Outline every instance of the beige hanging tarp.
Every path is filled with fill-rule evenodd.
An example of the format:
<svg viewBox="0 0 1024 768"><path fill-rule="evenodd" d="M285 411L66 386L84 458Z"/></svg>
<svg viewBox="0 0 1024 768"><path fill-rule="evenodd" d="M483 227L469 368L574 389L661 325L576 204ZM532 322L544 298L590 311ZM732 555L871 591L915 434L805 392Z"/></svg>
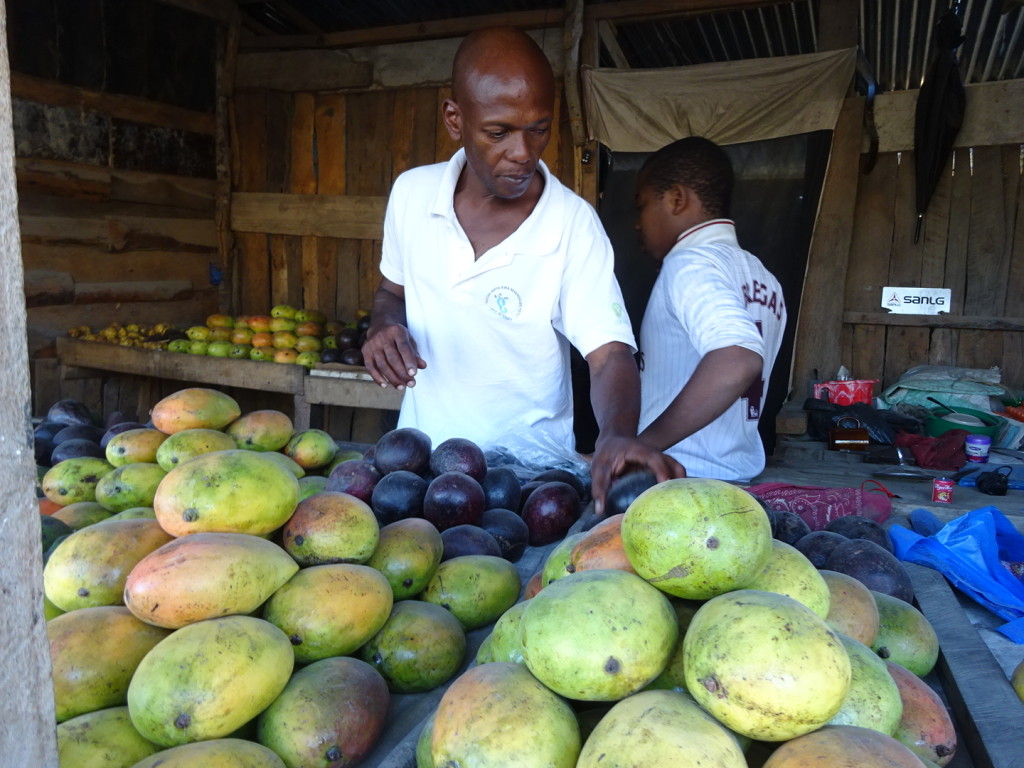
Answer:
<svg viewBox="0 0 1024 768"><path fill-rule="evenodd" d="M723 145L782 137L822 129L833 129L856 68L856 48L812 54L696 65L687 67L642 70L584 69L583 79L589 137L600 141L614 151L651 152L681 137L701 135Z"/></svg>

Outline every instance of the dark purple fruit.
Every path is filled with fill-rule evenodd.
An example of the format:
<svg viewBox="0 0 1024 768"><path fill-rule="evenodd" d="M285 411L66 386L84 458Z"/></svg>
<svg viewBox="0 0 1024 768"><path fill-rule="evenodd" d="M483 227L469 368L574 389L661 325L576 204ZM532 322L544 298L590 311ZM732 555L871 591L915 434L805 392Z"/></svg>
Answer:
<svg viewBox="0 0 1024 768"><path fill-rule="evenodd" d="M402 519L422 516L424 500L428 485L427 481L416 474L405 470L397 470L382 477L373 489L370 504L380 526L383 526Z"/></svg>
<svg viewBox="0 0 1024 768"><path fill-rule="evenodd" d="M338 363L342 362L342 350L331 348L326 348L321 351L320 356L320 362L325 363Z"/></svg>
<svg viewBox="0 0 1024 768"><path fill-rule="evenodd" d="M361 350L357 348L349 349L343 350L341 354L341 362L348 365L357 366L364 366L364 359Z"/></svg>
<svg viewBox="0 0 1024 768"><path fill-rule="evenodd" d="M799 539L793 546L804 555L816 568L821 569L825 568L825 564L834 549L848 539L841 535L831 531L823 530L811 532Z"/></svg>
<svg viewBox="0 0 1024 768"><path fill-rule="evenodd" d="M442 546L442 561L465 555L488 555L501 558L501 549L499 544L493 536L482 528L475 525L464 524L451 527L441 532Z"/></svg>
<svg viewBox="0 0 1024 768"><path fill-rule="evenodd" d="M365 333L368 329L370 325L371 321L371 317L369 315L365 315L356 321L356 328L359 333Z"/></svg>
<svg viewBox="0 0 1024 768"><path fill-rule="evenodd" d="M105 458L105 450L95 441L83 439L69 439L54 446L50 459L51 466L70 458L92 457L99 458Z"/></svg>
<svg viewBox="0 0 1024 768"><path fill-rule="evenodd" d="M849 515L834 519L826 525L825 530L837 533L849 539L864 539L874 542L892 554L893 546L887 531L874 521L858 515Z"/></svg>
<svg viewBox="0 0 1024 768"><path fill-rule="evenodd" d="M604 516L608 517L625 512L634 499L643 492L657 483L657 479L654 474L644 471L637 471L620 476L613 481L606 497Z"/></svg>
<svg viewBox="0 0 1024 768"><path fill-rule="evenodd" d="M108 429L118 424L126 422L135 423L135 419L131 417L122 411L117 410L110 413L103 419L103 428Z"/></svg>
<svg viewBox="0 0 1024 768"><path fill-rule="evenodd" d="M522 484L521 494L519 507L517 511L521 516L525 508L526 503L533 491L543 485L545 481L531 480Z"/></svg>
<svg viewBox="0 0 1024 768"><path fill-rule="evenodd" d="M355 328L350 328L346 327L341 329L335 336L338 351L342 351L357 348L357 343L359 336L359 331Z"/></svg>
<svg viewBox="0 0 1024 768"><path fill-rule="evenodd" d="M120 422L114 425L110 426L101 438L99 443L100 447L105 448L112 438L120 433L134 429L142 429L146 427L142 424L137 422L124 421L126 422Z"/></svg>
<svg viewBox="0 0 1024 768"><path fill-rule="evenodd" d="M581 500L586 499L587 487L583 480L577 475L567 470L558 468L553 468L542 471L530 479L543 482L559 481L568 484L575 489Z"/></svg>
<svg viewBox="0 0 1024 768"><path fill-rule="evenodd" d="M487 509L499 508L509 510L514 510L519 508L522 490L520 481L514 471L506 467L489 468L481 483L485 496Z"/></svg>
<svg viewBox="0 0 1024 768"><path fill-rule="evenodd" d="M488 470L486 461L482 449L475 443L468 439L455 437L444 441L437 446L431 455L429 464L432 472L437 476L449 472L460 472L468 475L479 482L482 482Z"/></svg>
<svg viewBox="0 0 1024 768"><path fill-rule="evenodd" d="M101 429L90 424L74 424L66 426L58 432L52 439L53 444L56 446L65 441L75 439L79 439L92 441L98 445L104 434Z"/></svg>
<svg viewBox="0 0 1024 768"><path fill-rule="evenodd" d="M790 512L776 512L773 518L771 518L773 539L792 545L804 536L811 532L809 525L797 514Z"/></svg>
<svg viewBox="0 0 1024 768"><path fill-rule="evenodd" d="M34 440L34 458L37 465L50 466L51 458L54 449L54 445L50 439L36 437Z"/></svg>
<svg viewBox="0 0 1024 768"><path fill-rule="evenodd" d="M34 435L38 440L40 438L52 441L53 437L64 428L66 424L50 421L43 421L34 428Z"/></svg>
<svg viewBox="0 0 1024 768"><path fill-rule="evenodd" d="M440 532L460 524L477 525L480 521L484 510L485 498L483 490L478 481L463 472L450 471L439 474L428 485L423 504L423 517L433 524Z"/></svg>
<svg viewBox="0 0 1024 768"><path fill-rule="evenodd" d="M890 595L909 603L913 600L913 586L908 574L902 564L894 555L875 543L866 539L847 539L834 549L825 564L825 569L844 573L856 579L872 590Z"/></svg>
<svg viewBox="0 0 1024 768"><path fill-rule="evenodd" d="M431 439L426 433L414 428L397 428L386 433L377 441L374 456L375 465L382 475L401 470L419 474L429 465L431 454Z"/></svg>
<svg viewBox="0 0 1024 768"><path fill-rule="evenodd" d="M56 402L48 409L46 420L68 425L77 424L92 425L94 421L90 409L82 402L72 399L64 399Z"/></svg>
<svg viewBox="0 0 1024 768"><path fill-rule="evenodd" d="M509 509L497 508L484 510L479 526L492 535L497 541L501 550L501 556L512 562L517 562L527 548L529 537L529 528L525 521L517 514Z"/></svg>
<svg viewBox="0 0 1024 768"><path fill-rule="evenodd" d="M572 525L579 518L581 510L580 498L575 489L567 483L557 481L545 482L532 492L524 507L522 516L529 529L529 545L541 546L561 539Z"/></svg>
<svg viewBox="0 0 1024 768"><path fill-rule="evenodd" d="M372 495L375 487L382 477L372 462L364 459L351 459L339 463L331 472L325 486L325 490L346 493L357 497L366 503L371 504Z"/></svg>

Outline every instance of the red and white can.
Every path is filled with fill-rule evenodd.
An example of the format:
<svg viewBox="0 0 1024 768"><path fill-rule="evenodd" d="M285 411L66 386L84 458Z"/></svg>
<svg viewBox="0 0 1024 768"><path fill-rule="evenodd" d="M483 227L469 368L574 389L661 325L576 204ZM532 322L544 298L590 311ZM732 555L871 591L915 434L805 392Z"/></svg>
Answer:
<svg viewBox="0 0 1024 768"><path fill-rule="evenodd" d="M932 501L940 503L952 503L954 482L948 478L943 477L933 480Z"/></svg>

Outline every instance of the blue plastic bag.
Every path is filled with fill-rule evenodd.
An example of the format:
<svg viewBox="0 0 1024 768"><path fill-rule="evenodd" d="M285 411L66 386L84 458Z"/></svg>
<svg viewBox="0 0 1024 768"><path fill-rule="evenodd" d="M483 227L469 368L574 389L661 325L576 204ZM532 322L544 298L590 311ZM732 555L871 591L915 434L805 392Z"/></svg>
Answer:
<svg viewBox="0 0 1024 768"><path fill-rule="evenodd" d="M897 558L929 567L942 572L953 585L990 611L1008 622L997 630L1017 644L1024 644L1024 583L1004 566L1001 562L1024 562L1024 538L995 506L990 506L974 510L954 519L931 535L925 536L900 526L892 526L889 531ZM931 515L925 510L915 510L914 515Z"/></svg>

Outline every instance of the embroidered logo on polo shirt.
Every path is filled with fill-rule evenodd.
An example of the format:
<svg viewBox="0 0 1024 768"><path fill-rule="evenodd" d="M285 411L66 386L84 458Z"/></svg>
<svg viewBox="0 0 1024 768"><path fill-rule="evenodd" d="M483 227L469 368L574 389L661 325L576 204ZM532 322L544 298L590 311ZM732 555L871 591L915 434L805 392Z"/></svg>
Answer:
<svg viewBox="0 0 1024 768"><path fill-rule="evenodd" d="M506 286L500 286L492 289L485 297L485 304L492 313L506 320L514 320L521 314L523 302L519 293L510 287Z"/></svg>

